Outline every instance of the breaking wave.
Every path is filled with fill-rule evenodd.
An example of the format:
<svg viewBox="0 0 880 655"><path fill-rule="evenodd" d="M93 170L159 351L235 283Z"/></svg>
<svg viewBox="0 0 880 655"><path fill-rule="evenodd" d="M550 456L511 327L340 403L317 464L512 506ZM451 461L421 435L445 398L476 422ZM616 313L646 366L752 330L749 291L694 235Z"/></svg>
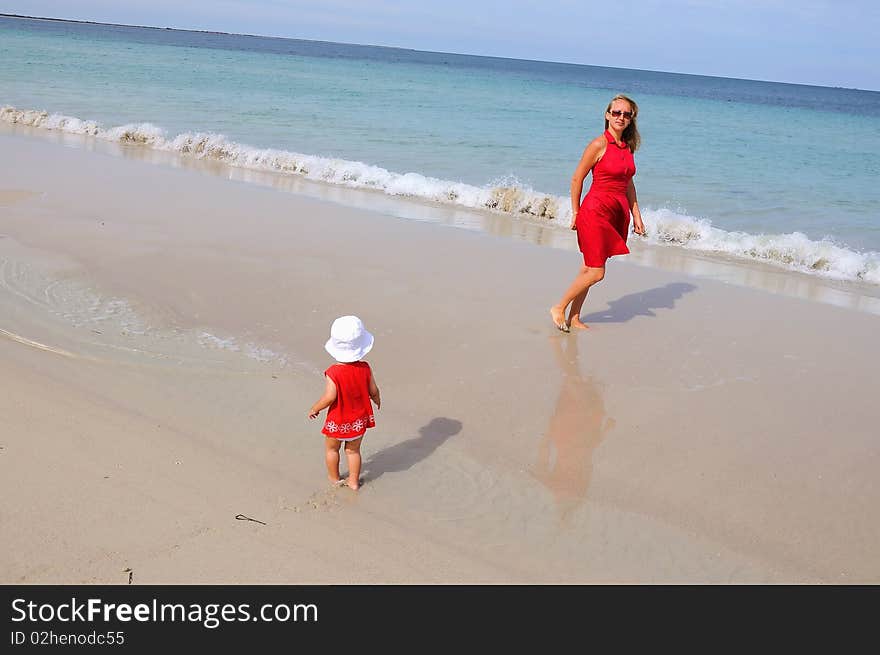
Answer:
<svg viewBox="0 0 880 655"><path fill-rule="evenodd" d="M667 209L643 211L643 216L648 233L647 240L652 243L662 245L675 245L687 249L712 253L717 253L764 262L803 272L838 280L867 282L880 285L880 252L858 252L837 244L829 238L814 240L799 232L783 234L752 234L744 232L727 231L712 226L711 221L680 214Z"/></svg>
<svg viewBox="0 0 880 655"><path fill-rule="evenodd" d="M0 119L8 123L89 136L118 143L137 145L223 163L233 167L301 176L309 179L347 187L376 190L392 196L408 196L473 209L488 210L568 229L571 214L569 198L546 194L509 181L483 187L429 177L415 172L399 173L366 163L272 149L261 149L231 141L217 133L188 132L169 137L163 129L147 122L106 128L93 121L36 110L22 110L5 106L0 108ZM647 242L659 245L674 245L688 249L760 261L790 269L834 279L880 284L880 252L855 252L828 239L816 241L801 233L757 235L714 228L709 220L676 213L667 209L644 209L642 213L648 232Z"/></svg>

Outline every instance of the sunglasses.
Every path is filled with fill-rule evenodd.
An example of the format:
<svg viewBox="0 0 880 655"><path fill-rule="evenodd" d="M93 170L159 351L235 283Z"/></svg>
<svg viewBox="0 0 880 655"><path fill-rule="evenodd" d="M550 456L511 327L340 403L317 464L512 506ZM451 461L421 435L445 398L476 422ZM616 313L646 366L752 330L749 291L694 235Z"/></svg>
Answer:
<svg viewBox="0 0 880 655"><path fill-rule="evenodd" d="M612 116L616 118L622 116L624 118L629 120L632 119L634 115L632 111L613 110L609 112Z"/></svg>

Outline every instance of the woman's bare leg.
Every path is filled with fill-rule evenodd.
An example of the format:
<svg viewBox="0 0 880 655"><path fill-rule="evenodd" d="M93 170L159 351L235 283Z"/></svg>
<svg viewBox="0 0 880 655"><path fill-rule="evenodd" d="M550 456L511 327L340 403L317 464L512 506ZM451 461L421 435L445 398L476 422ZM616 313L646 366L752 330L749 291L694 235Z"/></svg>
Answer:
<svg viewBox="0 0 880 655"><path fill-rule="evenodd" d="M588 294L589 287L573 299L568 314L567 323L570 327L578 329L586 329L589 327L580 320L580 312L584 302Z"/></svg>
<svg viewBox="0 0 880 655"><path fill-rule="evenodd" d="M579 314L590 287L604 278L605 268L583 266L578 274L558 304L551 307L550 312L555 324L561 329L560 325L565 325L566 329L571 325L585 330L587 326L580 321ZM564 313L570 304L572 306L567 322Z"/></svg>

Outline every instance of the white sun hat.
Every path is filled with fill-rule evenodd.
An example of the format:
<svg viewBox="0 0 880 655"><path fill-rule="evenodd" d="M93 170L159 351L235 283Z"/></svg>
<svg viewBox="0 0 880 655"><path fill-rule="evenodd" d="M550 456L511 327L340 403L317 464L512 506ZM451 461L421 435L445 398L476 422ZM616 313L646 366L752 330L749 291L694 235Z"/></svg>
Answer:
<svg viewBox="0 0 880 655"><path fill-rule="evenodd" d="M370 351L374 342L374 336L366 330L362 321L356 316L350 315L337 318L331 325L330 338L325 344L325 350L336 360L343 363L348 363L358 361Z"/></svg>

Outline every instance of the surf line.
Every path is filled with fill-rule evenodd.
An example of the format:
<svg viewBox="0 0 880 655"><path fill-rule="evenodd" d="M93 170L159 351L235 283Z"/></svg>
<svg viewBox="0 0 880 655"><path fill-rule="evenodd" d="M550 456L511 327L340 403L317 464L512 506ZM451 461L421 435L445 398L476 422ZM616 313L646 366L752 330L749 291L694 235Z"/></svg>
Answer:
<svg viewBox="0 0 880 655"><path fill-rule="evenodd" d="M80 356L61 349L56 348L25 338L1 328L0 329L0 335L4 336L12 340L25 345L41 350L54 353L63 356L75 359L80 359Z"/></svg>

